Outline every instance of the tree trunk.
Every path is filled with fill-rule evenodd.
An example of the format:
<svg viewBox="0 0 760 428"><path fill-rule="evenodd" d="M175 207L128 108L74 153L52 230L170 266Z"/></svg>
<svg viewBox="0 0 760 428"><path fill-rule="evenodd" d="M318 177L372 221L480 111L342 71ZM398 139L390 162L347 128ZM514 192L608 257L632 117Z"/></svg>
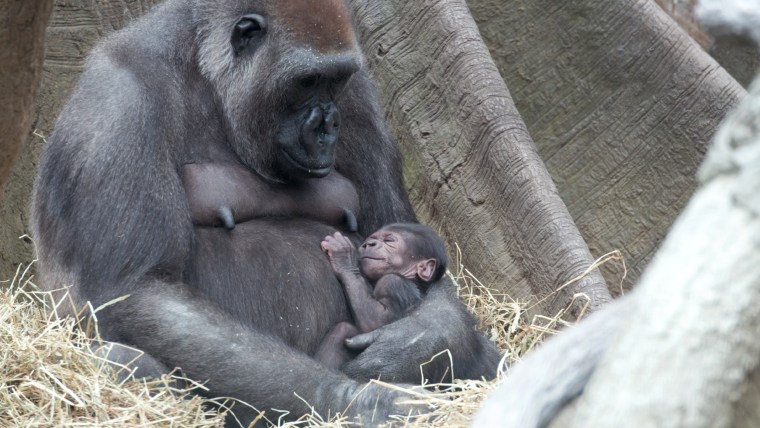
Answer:
<svg viewBox="0 0 760 428"><path fill-rule="evenodd" d="M635 427L646 426L732 427L760 425L760 343L757 339L757 328L760 321L760 159L760 85L754 85L751 95L728 120L717 136L700 174L704 184L678 220L636 291L635 309L603 359L579 403L574 426L586 426L591 417L597 426Z"/></svg>
<svg viewBox="0 0 760 428"><path fill-rule="evenodd" d="M676 216L687 202L696 185L694 177L710 138L724 116L745 94L744 89L698 46L651 0L586 0L570 1L538 0L468 0L485 39L513 95L517 106L571 214L595 255L619 248L625 255L628 266L627 288L634 284ZM613 292L618 292L618 282L607 278Z"/></svg>
<svg viewBox="0 0 760 428"><path fill-rule="evenodd" d="M694 9L698 0L654 0L658 5L675 20L681 28L685 31L701 46L707 51L713 45L713 38L704 30L695 17Z"/></svg>
<svg viewBox="0 0 760 428"><path fill-rule="evenodd" d="M710 35L696 19L695 8L698 0L656 0L657 4L661 6L687 33L709 53L743 86L747 87L757 73L760 67L760 52L750 38L736 34L726 35Z"/></svg>
<svg viewBox="0 0 760 428"><path fill-rule="evenodd" d="M0 192L32 123L32 108L40 78L44 53L44 42L45 30L53 4L53 0L7 0L0 5L0 62L0 136Z"/></svg>
<svg viewBox="0 0 760 428"><path fill-rule="evenodd" d="M700 174L705 185L696 194L676 223L635 291L549 341L514 367L504 383L486 402L475 419L474 426L531 427L760 427L760 343L757 339L757 327L760 321L760 167L760 85L754 85L752 94L729 119L718 135Z"/></svg>
<svg viewBox="0 0 760 428"><path fill-rule="evenodd" d="M514 367L502 386L488 399L475 419L475 426L485 426L496 421L503 427L694 427L760 427L760 343L757 339L757 327L760 323L760 157L760 79L751 86L751 92L720 128L699 175L702 185L675 224L635 291L551 340ZM760 2L703 0L701 13L706 15L708 6L729 13L712 19L725 20L741 31L750 30L760 45L757 21L735 11L749 5L757 13Z"/></svg>
<svg viewBox="0 0 760 428"><path fill-rule="evenodd" d="M593 415L595 423L602 427L614 421L616 426L756 427L760 425L760 344L757 340L757 327L760 323L760 162L760 80L755 80L749 95L720 129L700 171L702 186L678 220L637 290L632 314L626 319L627 327L618 333L613 345L607 352L568 421L575 426L588 426L580 422ZM757 26L760 1L701 0L700 14L716 24L749 36L760 46L760 31Z"/></svg>
<svg viewBox="0 0 760 428"><path fill-rule="evenodd" d="M4 129L6 120L19 130L17 134L20 141L26 140L26 148L22 151L0 198L0 280L11 279L20 263L29 263L34 257L33 245L29 239L19 240L20 236L28 233L30 197L38 158L44 143L41 138L29 135L31 122L43 137L50 132L82 69L87 55L96 42L104 35L123 26L131 20L143 14L161 0L131 0L111 1L89 0L56 0L45 37L45 49L44 64L36 69L38 81L41 76L35 111L33 111L31 98L27 98L29 114L26 125L20 124L19 116L12 117L11 113L0 115L0 129ZM8 8L16 26L5 25L0 32L13 39L4 40L3 46L27 51L32 46L42 55L41 41L35 44L18 40L33 40L29 34L33 27L42 32L46 26L41 20L35 21L20 19L21 15ZM24 87L22 81L31 79L30 69L6 68L7 61L3 60L0 73L11 73L1 82L13 82L11 87ZM36 0L13 0L9 4L26 11L43 2ZM0 144L0 165L4 164L5 146L9 140L1 139ZM0 107L9 109L17 105L3 98ZM3 97L14 94L3 89L0 93ZM0 16L5 16L5 9L1 9ZM46 1L47 7L52 7L52 2Z"/></svg>
<svg viewBox="0 0 760 428"><path fill-rule="evenodd" d="M547 297L559 286L587 269L594 260L559 196L513 103L507 88L493 63L463 0L430 0L425 2L353 0L361 40L370 68L378 82L387 117L401 145L405 161L405 174L412 201L421 219L442 231L450 245L458 244L462 251L464 264L483 282L507 292L512 298ZM545 302L543 309L553 313L569 303L574 293L586 293L594 307L607 302L610 297L600 273L595 270L581 281L555 294Z"/></svg>

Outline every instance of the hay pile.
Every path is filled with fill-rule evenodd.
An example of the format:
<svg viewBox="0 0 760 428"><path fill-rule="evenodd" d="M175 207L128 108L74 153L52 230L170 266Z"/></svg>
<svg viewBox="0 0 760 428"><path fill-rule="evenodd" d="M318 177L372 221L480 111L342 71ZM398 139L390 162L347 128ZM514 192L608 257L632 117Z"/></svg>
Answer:
<svg viewBox="0 0 760 428"><path fill-rule="evenodd" d="M21 291L31 285L23 272L17 275L10 286L0 293L0 427L25 426L140 427L219 427L224 420L215 412L204 409L198 396L190 395L188 390L177 388L169 378L147 382L117 382L113 370L97 364L89 348L91 341L72 319L61 320L47 314L41 307L49 302L47 294Z"/></svg>
<svg viewBox="0 0 760 428"><path fill-rule="evenodd" d="M28 290L34 290L27 266L8 284L0 285L0 343L0 426L30 426L211 427L223 425L223 417L203 400L186 389L177 387L170 377L152 381L129 381L118 383L112 369L97 364L89 348L91 341L83 328L70 319L62 320L48 314L41 308L50 301L46 294ZM503 363L513 363L548 336L567 324L560 313L553 317L536 316L529 320L526 315L531 303L515 301L495 293L483 285L460 264L455 264L460 268L452 274L462 299L481 321L481 327L505 353ZM433 394L416 395L418 402L430 409L430 413L402 422L407 427L466 427L483 399L498 383L498 379L492 382L474 381L457 381L452 385L437 385ZM296 422L283 425L305 427L338 427L355 426L338 417L325 421L319 414L310 414Z"/></svg>

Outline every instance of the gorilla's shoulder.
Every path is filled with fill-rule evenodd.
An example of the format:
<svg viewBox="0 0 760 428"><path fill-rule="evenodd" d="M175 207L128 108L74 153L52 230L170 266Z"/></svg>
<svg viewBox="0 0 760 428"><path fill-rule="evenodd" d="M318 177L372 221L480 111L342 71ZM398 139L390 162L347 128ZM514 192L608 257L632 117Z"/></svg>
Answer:
<svg viewBox="0 0 760 428"><path fill-rule="evenodd" d="M90 61L105 61L116 67L151 74L150 80L160 79L168 71L180 69L182 64L192 61L194 38L192 11L187 1L177 0L170 0L157 6L147 14L133 21L123 28L115 31L103 38L92 51Z"/></svg>

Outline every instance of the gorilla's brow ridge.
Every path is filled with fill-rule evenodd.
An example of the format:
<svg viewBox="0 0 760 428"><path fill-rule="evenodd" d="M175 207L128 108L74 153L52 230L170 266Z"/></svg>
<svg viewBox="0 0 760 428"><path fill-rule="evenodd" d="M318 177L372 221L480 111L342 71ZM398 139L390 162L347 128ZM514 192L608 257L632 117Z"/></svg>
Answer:
<svg viewBox="0 0 760 428"><path fill-rule="evenodd" d="M344 0L325 0L321 1L307 0L290 0L277 2L273 13L296 41L312 47L321 53L335 53L345 51L355 47L356 41L350 13Z"/></svg>

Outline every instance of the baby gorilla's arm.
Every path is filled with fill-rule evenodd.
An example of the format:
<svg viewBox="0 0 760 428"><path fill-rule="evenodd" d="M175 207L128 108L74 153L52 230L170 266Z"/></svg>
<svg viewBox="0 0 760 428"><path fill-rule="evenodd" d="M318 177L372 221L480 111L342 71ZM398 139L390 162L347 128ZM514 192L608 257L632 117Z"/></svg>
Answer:
<svg viewBox="0 0 760 428"><path fill-rule="evenodd" d="M373 298L385 308L381 318L374 321L385 325L395 321L405 316L409 310L418 304L422 298L422 294L416 284L411 280L397 274L389 274L380 278L374 288L373 294Z"/></svg>
<svg viewBox="0 0 760 428"><path fill-rule="evenodd" d="M368 281L358 273L349 273L339 278L344 286L355 323L361 333L368 333L398 318L399 314L395 313L394 308L386 305L382 302L376 299L372 292L372 288Z"/></svg>

